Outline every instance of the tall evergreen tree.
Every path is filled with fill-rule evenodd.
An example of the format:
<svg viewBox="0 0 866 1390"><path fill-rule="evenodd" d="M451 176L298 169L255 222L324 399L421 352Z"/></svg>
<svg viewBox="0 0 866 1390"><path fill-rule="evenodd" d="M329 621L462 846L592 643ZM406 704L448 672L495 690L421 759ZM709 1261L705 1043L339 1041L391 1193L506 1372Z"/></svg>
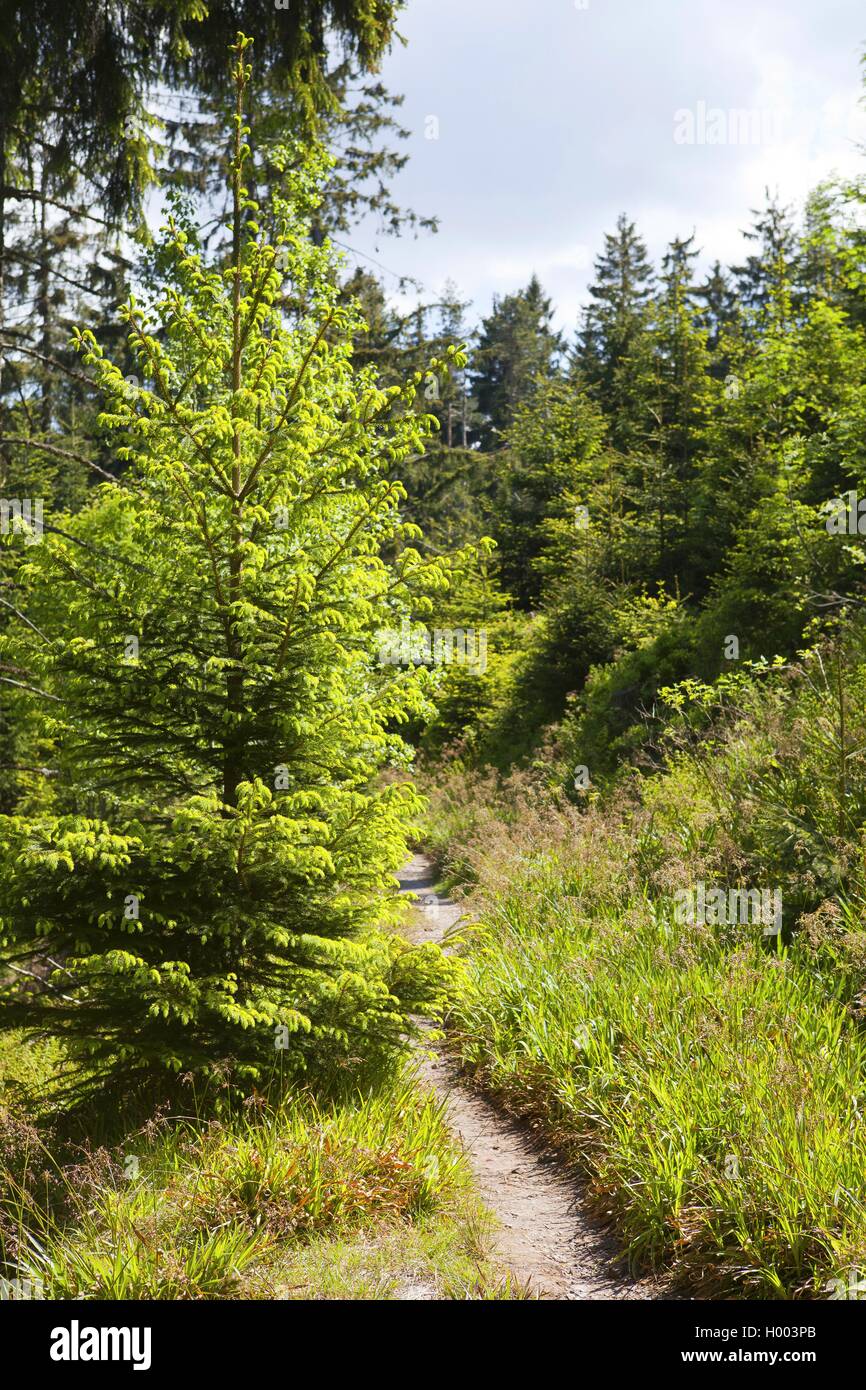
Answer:
<svg viewBox="0 0 866 1390"><path fill-rule="evenodd" d="M589 287L591 302L586 309L575 356L575 366L578 376L601 406L611 423L612 443L625 449L635 443L640 427L640 380L645 371L646 333L653 282L653 273L645 246L634 225L623 213L618 219L616 232L605 236L605 249L595 262L595 279Z"/></svg>
<svg viewBox="0 0 866 1390"><path fill-rule="evenodd" d="M600 519L595 483L602 470L599 454L607 429L599 408L569 381L557 376L541 382L531 397L519 407L509 435L503 470L502 496L495 530L503 584L522 607L534 607L540 600L545 582L553 575L570 570L576 548L584 555L587 531L598 537Z"/></svg>
<svg viewBox="0 0 866 1390"><path fill-rule="evenodd" d="M485 450L500 447L518 409L529 397L536 382L550 378L563 347L561 335L552 327L553 309L537 278L534 274L525 289L503 297L495 296L491 313L482 321L472 359L471 388L483 421L475 433L475 441Z"/></svg>
<svg viewBox="0 0 866 1390"><path fill-rule="evenodd" d="M797 241L791 209L785 206L767 188L765 207L752 210L752 224L743 234L756 248L743 263L732 268L739 301L755 323L762 321L771 304L782 281L789 278L796 259Z"/></svg>
<svg viewBox="0 0 866 1390"><path fill-rule="evenodd" d="M707 330L707 345L711 356L710 373L722 380L728 376L730 364L722 349L723 337L733 331L738 318L739 308L738 298L730 277L717 259L712 265L704 281L695 292L702 302L704 326Z"/></svg>
<svg viewBox="0 0 866 1390"><path fill-rule="evenodd" d="M694 550L692 523L698 460L709 418L712 396L706 333L695 305L694 263L698 257L693 237L673 240L662 261L660 291L653 312L652 337L652 382L649 395L650 427L647 440L648 474L644 481L646 498L652 500L651 513L657 551L653 566L655 581L690 584L695 570L690 560Z"/></svg>

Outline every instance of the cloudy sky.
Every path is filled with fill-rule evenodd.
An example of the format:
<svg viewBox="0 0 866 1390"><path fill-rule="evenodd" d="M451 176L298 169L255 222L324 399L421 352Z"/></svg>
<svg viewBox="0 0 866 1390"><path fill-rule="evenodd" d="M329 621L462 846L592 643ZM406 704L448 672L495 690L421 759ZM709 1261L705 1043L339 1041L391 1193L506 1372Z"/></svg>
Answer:
<svg viewBox="0 0 866 1390"><path fill-rule="evenodd" d="M479 314L488 311L492 295L516 289L535 271L554 300L560 325L574 327L596 252L622 210L635 220L656 258L670 238L696 231L704 262L740 260L744 251L741 230L768 185L786 201L798 204L821 179L866 168L856 146L866 140L866 115L861 107L860 56L866 45L866 9L859 0L536 0L409 0L399 28L409 43L394 50L382 69L388 88L406 95L401 117L411 133L409 163L393 188L399 202L442 219L439 234L396 240L361 228L350 237L353 247L387 268L385 283L396 299L399 274L413 275L433 297L451 277Z"/></svg>

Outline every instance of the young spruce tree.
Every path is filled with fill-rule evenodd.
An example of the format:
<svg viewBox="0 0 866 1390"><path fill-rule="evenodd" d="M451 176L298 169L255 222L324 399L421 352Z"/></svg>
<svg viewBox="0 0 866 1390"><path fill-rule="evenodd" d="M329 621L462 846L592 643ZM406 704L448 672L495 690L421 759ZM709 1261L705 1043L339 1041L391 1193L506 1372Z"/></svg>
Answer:
<svg viewBox="0 0 866 1390"><path fill-rule="evenodd" d="M264 213L245 194L247 38L233 48L237 101L231 169L232 247L229 263L208 265L183 217L169 219L164 250L166 288L149 310L131 300L122 310L138 367L137 382L106 360L91 332L77 334L78 347L109 402L102 421L129 467L118 484L99 487L89 506L31 547L20 569L25 588L0 653L0 675L29 711L34 749L51 765L45 791L0 821L0 920L5 962L19 984L6 988L1 1027L50 1028L87 1057L89 1075L227 1070L239 1085L260 1085L276 1061L293 1074L312 1064L350 1065L402 1046L409 1014L433 1003L445 980L438 949L412 950L378 932L418 801L406 777L381 775L408 758L395 726L424 709L423 673L377 666L377 631L419 614L443 575L411 546L418 533L401 520L402 487L391 479L395 463L418 451L432 423L413 408L422 375L386 390L351 358L360 315L338 295L332 252L307 234L324 161L283 152L293 194ZM303 314L285 322L286 283ZM450 354L431 368L448 371Z"/></svg>

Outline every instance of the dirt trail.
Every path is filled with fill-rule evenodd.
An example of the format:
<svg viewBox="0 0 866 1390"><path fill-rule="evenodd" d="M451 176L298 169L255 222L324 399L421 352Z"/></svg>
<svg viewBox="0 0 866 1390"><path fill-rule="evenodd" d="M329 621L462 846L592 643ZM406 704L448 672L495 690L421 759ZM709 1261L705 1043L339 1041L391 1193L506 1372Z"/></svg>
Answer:
<svg viewBox="0 0 866 1390"><path fill-rule="evenodd" d="M467 1088L460 1080L454 1062L443 1053L423 1062L422 1078L447 1102L450 1124L466 1151L481 1197L497 1219L496 1258L541 1297L570 1300L657 1299L660 1293L648 1283L632 1281L613 1268L618 1249L609 1235L580 1207L580 1186L563 1171L555 1156L539 1148L523 1128L506 1120L487 1100ZM457 905L435 893L431 862L424 856L416 854L400 876L402 891L418 895L419 919L413 938L441 942L461 917Z"/></svg>

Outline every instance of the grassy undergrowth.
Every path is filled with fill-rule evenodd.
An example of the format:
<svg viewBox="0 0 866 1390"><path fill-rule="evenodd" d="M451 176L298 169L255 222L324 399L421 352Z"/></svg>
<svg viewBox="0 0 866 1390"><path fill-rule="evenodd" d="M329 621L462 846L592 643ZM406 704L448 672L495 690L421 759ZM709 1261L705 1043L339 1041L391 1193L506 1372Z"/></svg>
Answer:
<svg viewBox="0 0 866 1390"><path fill-rule="evenodd" d="M323 1102L301 1092L273 1104L254 1101L227 1118L209 1120L162 1112L116 1141L97 1148L50 1136L49 1072L59 1061L53 1044L43 1050L7 1045L0 1062L4 1084L0 1106L0 1163L3 1195L0 1216L6 1278L30 1279L48 1299L490 1298L519 1296L498 1281L487 1260L488 1222L472 1190L464 1159L454 1146L437 1101L419 1089L410 1071L381 1080L375 1090Z"/></svg>
<svg viewBox="0 0 866 1390"><path fill-rule="evenodd" d="M752 832L768 808L737 797L735 769L759 763L762 730L739 728L714 756L715 788L706 775L706 754L679 758L633 793L579 810L517 773L507 786L488 777L443 776L432 794L431 839L446 881L464 885L474 926L465 937L469 985L451 1013L452 1041L467 1066L514 1112L541 1117L551 1135L585 1169L593 1202L614 1221L634 1265L665 1270L703 1296L794 1298L848 1297L866 1270L866 1047L861 1027L863 956L856 883L831 898L814 878L799 897L800 915L779 939L764 940L759 927L685 925L675 919L673 893L688 884L757 882L755 865L771 857Z"/></svg>

